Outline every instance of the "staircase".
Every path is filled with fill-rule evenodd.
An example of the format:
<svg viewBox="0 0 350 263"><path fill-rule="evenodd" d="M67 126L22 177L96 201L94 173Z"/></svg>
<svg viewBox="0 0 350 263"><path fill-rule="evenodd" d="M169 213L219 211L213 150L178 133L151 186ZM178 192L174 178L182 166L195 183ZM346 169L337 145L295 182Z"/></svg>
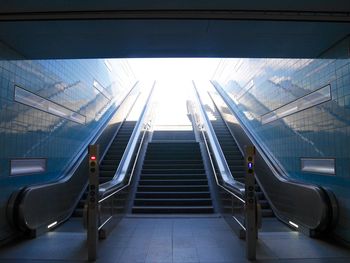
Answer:
<svg viewBox="0 0 350 263"><path fill-rule="evenodd" d="M238 181L245 184L245 162L244 158L224 121L215 105L215 111L211 112L215 120L211 120L211 123L221 147L230 170L233 177ZM270 217L274 216L273 212L270 206L258 184L256 184L256 192L258 199L260 205L262 210L262 217Z"/></svg>
<svg viewBox="0 0 350 263"><path fill-rule="evenodd" d="M110 146L99 167L100 171L99 183L101 184L108 181L112 179L115 174L130 138L136 124L136 121L124 121L112 143ZM88 192L87 188L78 204L73 214L73 217L82 217L83 215L84 204L85 204Z"/></svg>
<svg viewBox="0 0 350 263"><path fill-rule="evenodd" d="M212 213L214 212L207 179L201 154L199 144L193 140L182 140L164 141L163 140L151 142L148 145L132 209L132 213L155 214L195 214ZM179 138L184 139L183 135L178 135L171 133L172 138ZM164 139L164 136L156 136L153 138L160 138Z"/></svg>

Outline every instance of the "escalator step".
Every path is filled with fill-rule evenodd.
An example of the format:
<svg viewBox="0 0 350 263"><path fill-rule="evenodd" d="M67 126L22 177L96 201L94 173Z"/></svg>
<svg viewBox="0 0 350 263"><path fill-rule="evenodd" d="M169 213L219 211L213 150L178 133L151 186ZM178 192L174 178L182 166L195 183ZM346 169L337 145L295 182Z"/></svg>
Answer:
<svg viewBox="0 0 350 263"><path fill-rule="evenodd" d="M140 186L150 185L151 186L157 186L161 185L163 186L180 185L184 186L185 185L194 185L192 186L199 185L207 185L207 179L168 179L166 180L140 180L139 183Z"/></svg>
<svg viewBox="0 0 350 263"><path fill-rule="evenodd" d="M212 206L204 206L200 207L196 206L190 207L192 206L170 206L166 207L158 206L149 206L145 207L141 206L134 206L132 210L133 213L137 213L156 214L175 214L173 213L179 214L183 214L181 213L188 214L192 214L213 213L214 211Z"/></svg>
<svg viewBox="0 0 350 263"><path fill-rule="evenodd" d="M205 174L190 174L192 175L186 174L142 174L140 178L142 180L161 180L176 179L180 179L178 180L185 179L200 179L207 180L207 178Z"/></svg>
<svg viewBox="0 0 350 263"><path fill-rule="evenodd" d="M201 174L205 173L205 170L203 169L142 169L142 174Z"/></svg>
<svg viewBox="0 0 350 263"><path fill-rule="evenodd" d="M205 199L205 198L196 199L190 198L192 199L188 199L182 198L183 199L171 198L161 198L163 199L155 198L147 198L139 199L141 198L136 198L134 202L135 206L211 206L211 199L209 198Z"/></svg>
<svg viewBox="0 0 350 263"><path fill-rule="evenodd" d="M184 198L210 198L210 193L209 191L197 192L198 191L194 192L189 191L187 192L179 192L173 191L175 192L170 192L168 191L164 192L158 191L160 192L137 192L136 194L136 198L175 198L179 199Z"/></svg>
<svg viewBox="0 0 350 263"><path fill-rule="evenodd" d="M166 186L162 185L158 186L152 186L144 185L140 186L139 184L138 189L138 190L143 191L150 191L152 192L157 191L162 192L166 191L171 192L176 192L181 191L186 192L199 191L209 191L209 189L208 185L194 185L196 186L190 185L176 185Z"/></svg>

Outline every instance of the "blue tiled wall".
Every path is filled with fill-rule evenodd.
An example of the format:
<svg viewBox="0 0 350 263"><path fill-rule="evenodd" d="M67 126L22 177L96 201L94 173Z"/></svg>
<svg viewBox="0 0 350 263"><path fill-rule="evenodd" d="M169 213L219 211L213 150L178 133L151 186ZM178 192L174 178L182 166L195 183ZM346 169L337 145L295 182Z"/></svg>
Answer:
<svg viewBox="0 0 350 263"><path fill-rule="evenodd" d="M104 59L98 60L45 60L31 61L27 60L5 61L0 61L0 181L1 185L0 198L0 233L5 233L8 227L6 223L5 206L10 194L19 187L31 184L47 182L57 179L67 167L70 161L104 121L135 83L135 78L126 60L119 60L109 64ZM14 101L14 91L16 85L46 99L65 107L86 117L86 123L82 124L71 121L34 108ZM47 171L43 173L15 176L10 176L10 161L14 158L47 158ZM98 82L105 90L104 95L94 87L94 82Z"/></svg>
<svg viewBox="0 0 350 263"><path fill-rule="evenodd" d="M340 221L335 233L350 243L350 120L350 59L225 59L221 63L214 78L215 82L222 86L235 102L239 110L239 114L259 142L263 144L286 171L291 178L327 187L334 192L340 205ZM319 105L296 113L266 124L262 124L261 119L262 115L299 98L313 91L330 84L332 99ZM311 157L336 158L336 176L322 174L301 172L301 157Z"/></svg>

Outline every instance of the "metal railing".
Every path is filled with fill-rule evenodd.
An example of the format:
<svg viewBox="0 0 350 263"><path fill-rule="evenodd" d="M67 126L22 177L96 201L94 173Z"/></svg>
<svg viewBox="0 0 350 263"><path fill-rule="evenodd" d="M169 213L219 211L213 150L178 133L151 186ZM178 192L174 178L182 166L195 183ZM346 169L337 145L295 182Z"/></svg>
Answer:
<svg viewBox="0 0 350 263"><path fill-rule="evenodd" d="M139 145L133 158L129 163L130 165L132 162L132 166L130 172L125 171L123 177L126 183L118 183L118 186L113 186L109 188L100 188L99 193L100 193L98 202L99 206L99 218L100 224L98 230L100 234L100 238L103 238L107 235L103 229L110 220L124 209L122 201L126 201L123 195L127 193L122 192L128 187L129 187L132 181L137 163L147 131L151 128L151 121L147 122L141 130L142 135L138 142ZM108 182L100 185L100 187L104 185L110 183Z"/></svg>
<svg viewBox="0 0 350 263"><path fill-rule="evenodd" d="M198 129L201 131L206 148L208 153L215 178L215 180L218 186L244 204L245 203L244 196L245 187L244 184L237 181L233 178L225 157L215 133L215 132L205 111L203 108L203 104L199 94L195 86L194 87L196 103L193 109L195 110L193 115L195 119ZM213 160L212 155L214 156L215 160Z"/></svg>
<svg viewBox="0 0 350 263"><path fill-rule="evenodd" d="M88 237L92 235L94 240L88 240L88 248L89 260L92 261L96 260L97 254L97 238L106 238L108 232L112 230L116 223L123 217L128 195L128 188L130 185L134 176L138 161L147 132L151 128L153 111L151 100L155 84L154 83L137 123L130 138L114 177L109 181L92 188L97 189L98 193L97 207L90 206L88 200L84 213L86 218L91 220L87 220L86 225ZM91 190L91 184L89 188Z"/></svg>
<svg viewBox="0 0 350 263"><path fill-rule="evenodd" d="M145 106L142 111L139 119L135 127L122 157L119 165L112 179L108 182L101 184L99 192L100 196L100 200L104 200L108 196L119 190L119 188L122 188L130 166L130 164L133 158L135 150L137 146L139 137L141 132L151 125L151 118L153 113L151 109L153 105L150 103L151 97L153 93L155 82L146 101Z"/></svg>

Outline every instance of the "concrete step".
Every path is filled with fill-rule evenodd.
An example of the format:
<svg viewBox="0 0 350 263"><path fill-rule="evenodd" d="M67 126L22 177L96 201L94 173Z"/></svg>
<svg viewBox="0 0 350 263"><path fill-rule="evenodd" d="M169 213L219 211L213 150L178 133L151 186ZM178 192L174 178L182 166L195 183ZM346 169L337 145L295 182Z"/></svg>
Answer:
<svg viewBox="0 0 350 263"><path fill-rule="evenodd" d="M177 179L157 180L143 180L143 179L139 181L139 185L142 186L146 185L155 186L164 185L162 186L180 185L184 185L188 186L193 185L193 186L198 185L207 185L208 183L207 179Z"/></svg>
<svg viewBox="0 0 350 263"><path fill-rule="evenodd" d="M184 206L182 207L189 206L193 206L191 207L197 206L211 206L212 202L210 198L204 199L206 198L202 198L194 199L193 198L189 199L181 198L183 199L173 198L145 198L139 199L141 198L136 198L133 205L138 206Z"/></svg>
<svg viewBox="0 0 350 263"><path fill-rule="evenodd" d="M153 186L151 185L139 185L138 187L138 191L145 192L147 191L152 192L180 192L178 191L185 192L191 192L196 191L200 192L205 191L205 192L209 191L209 188L207 184L205 185L168 185L170 186L162 185Z"/></svg>
<svg viewBox="0 0 350 263"><path fill-rule="evenodd" d="M133 213L155 214L198 214L213 213L214 211L213 207L211 206L199 206L201 207L196 206L190 207L192 206L171 206L167 207L159 206L146 206L148 207L140 206L134 206L132 210Z"/></svg>

